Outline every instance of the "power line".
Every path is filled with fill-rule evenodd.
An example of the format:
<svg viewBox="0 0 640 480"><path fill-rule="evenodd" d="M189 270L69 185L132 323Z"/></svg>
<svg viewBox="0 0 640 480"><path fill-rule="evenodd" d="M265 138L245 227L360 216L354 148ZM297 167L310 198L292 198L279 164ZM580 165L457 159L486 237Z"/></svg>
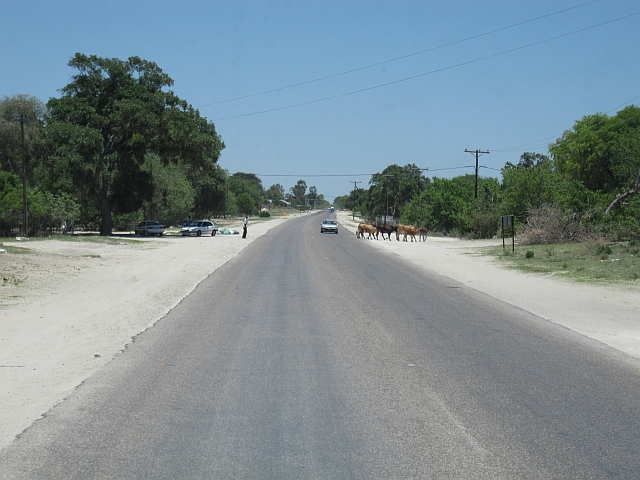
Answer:
<svg viewBox="0 0 640 480"><path fill-rule="evenodd" d="M213 121L221 121L263 114L288 109L299 107L334 99L352 95L396 84L422 77L464 66L511 53L555 40L593 29L632 17L640 14L640 11L635 13L586 27L566 33L503 51L434 70L420 74L352 91L305 102L259 111L217 119Z"/></svg>
<svg viewBox="0 0 640 480"><path fill-rule="evenodd" d="M537 146L543 146L538 144L547 143L549 140L556 139L562 136L564 134L562 133L552 136L533 142L513 147L506 148L502 149L491 149L495 152L508 152L515 151L519 150L524 147ZM606 112L608 114L619 109L620 108L629 104L633 101L640 97L640 95L637 95L629 100L613 108Z"/></svg>
<svg viewBox="0 0 640 480"><path fill-rule="evenodd" d="M453 170L467 168L474 168L474 166L472 165L467 165L465 166L454 167L435 169L431 169L428 171L436 171Z"/></svg>
<svg viewBox="0 0 640 480"><path fill-rule="evenodd" d="M208 106L221 104L276 92L288 89L310 84L360 71L382 65L394 62L440 49L455 45L503 31L546 18L602 1L603 0L593 0L588 2L527 20L472 36L405 55L345 71L285 86L232 98L200 105L198 108Z"/></svg>
<svg viewBox="0 0 640 480"><path fill-rule="evenodd" d="M320 177L336 177L359 176L370 176L375 174L369 173L347 174L314 174L308 175L286 174L281 175L277 174L257 174L257 173L253 175L261 177Z"/></svg>

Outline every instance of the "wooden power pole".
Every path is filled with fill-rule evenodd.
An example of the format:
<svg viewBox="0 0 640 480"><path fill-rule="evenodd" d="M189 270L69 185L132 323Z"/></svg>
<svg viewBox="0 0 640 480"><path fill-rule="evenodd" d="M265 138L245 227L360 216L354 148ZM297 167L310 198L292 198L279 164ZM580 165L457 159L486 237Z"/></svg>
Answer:
<svg viewBox="0 0 640 480"><path fill-rule="evenodd" d="M465 149L465 152L475 154L475 197L477 200L478 194L478 177L479 165L478 161L480 153L481 154L487 154L491 153L488 151L484 151L476 149L477 150L471 150Z"/></svg>
<svg viewBox="0 0 640 480"><path fill-rule="evenodd" d="M359 183L363 183L360 181L351 181L349 182L354 184L354 191L353 189L354 195L354 200L352 214L352 220L355 220L355 211L356 201L356 197L355 193L357 189L357 184Z"/></svg>

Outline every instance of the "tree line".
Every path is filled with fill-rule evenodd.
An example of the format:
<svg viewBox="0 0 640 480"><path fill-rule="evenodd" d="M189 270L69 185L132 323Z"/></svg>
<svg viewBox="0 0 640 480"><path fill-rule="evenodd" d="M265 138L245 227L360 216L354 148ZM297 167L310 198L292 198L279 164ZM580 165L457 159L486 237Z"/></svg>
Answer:
<svg viewBox="0 0 640 480"><path fill-rule="evenodd" d="M73 224L108 235L115 230L129 230L142 219L158 219L169 225L178 225L188 218L212 218L239 214L256 215L267 206L321 207L328 203L321 194L301 180L286 192L278 183L265 190L259 178L250 173L229 173L217 164L225 145L214 124L170 90L174 81L154 63L135 57L124 60L104 58L77 53L68 64L75 72L70 83L62 88L60 98L52 98L45 104L37 98L26 95L5 96L0 102L0 235L11 235L17 228L29 235L41 230L51 230L63 224Z"/></svg>
<svg viewBox="0 0 640 480"><path fill-rule="evenodd" d="M640 241L640 108L630 105L613 116L600 113L584 117L549 146L548 155L530 152L524 152L516 163L507 162L501 170L502 178L479 177L477 199L475 192L476 175L462 175L450 179L425 176L416 165L391 165L370 178L368 189L357 189L334 200L338 208L355 208L372 222L379 221L387 215L403 223L426 227L433 231L477 238L490 238L497 234L500 216L515 215L518 229L532 242L579 240L596 237Z"/></svg>

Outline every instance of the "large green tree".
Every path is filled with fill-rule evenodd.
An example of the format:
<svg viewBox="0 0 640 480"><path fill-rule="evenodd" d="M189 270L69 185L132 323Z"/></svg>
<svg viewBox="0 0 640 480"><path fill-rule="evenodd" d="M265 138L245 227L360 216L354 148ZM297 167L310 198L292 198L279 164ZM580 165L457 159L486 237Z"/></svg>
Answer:
<svg viewBox="0 0 640 480"><path fill-rule="evenodd" d="M294 206L299 207L297 206L305 207L306 203L306 196L305 196L307 188L307 184L304 180L300 179L294 186L290 187L290 191L293 197L295 204Z"/></svg>
<svg viewBox="0 0 640 480"><path fill-rule="evenodd" d="M396 218L401 218L405 207L411 199L423 191L429 183L429 179L422 176L420 171L416 165L409 164L402 167L396 164L391 164L380 173L372 175L365 207L371 217L376 217L388 214Z"/></svg>
<svg viewBox="0 0 640 480"><path fill-rule="evenodd" d="M266 199L270 201L274 205L281 206L282 202L280 202L284 199L285 195L284 187L280 184L274 184L266 190L264 194Z"/></svg>
<svg viewBox="0 0 640 480"><path fill-rule="evenodd" d="M572 129L564 132L563 136L549 146L557 170L572 179L580 181L590 190L608 193L616 193L630 186L636 181L640 164L640 158L637 154L640 149L640 107L628 106L613 117L600 113L584 117L575 123Z"/></svg>
<svg viewBox="0 0 640 480"><path fill-rule="evenodd" d="M553 204L558 203L561 189L563 184L562 177L554 171L553 164L549 158L543 155L525 152L516 165L508 161L502 169L503 180L502 185L503 190L502 195L503 211L507 214L512 214L524 222L529 212L546 204Z"/></svg>
<svg viewBox="0 0 640 480"><path fill-rule="evenodd" d="M112 214L115 206L120 214L138 210L152 195L152 178L144 167L146 154L153 153L164 163L181 161L193 165L203 165L216 162L224 145L213 124L200 116L199 112L166 88L173 85L173 80L153 62L131 57L126 61L85 55L78 53L68 64L78 72L72 78L72 82L62 89L62 98L53 98L48 102L49 114L46 119L48 136L51 143L51 168L56 171L55 175L68 175L75 191L82 202L93 202L101 216L100 235L110 235L113 227Z"/></svg>
<svg viewBox="0 0 640 480"><path fill-rule="evenodd" d="M237 172L230 176L228 180L229 184L229 189L235 202L238 212L242 214L251 215L258 212L261 201L263 189L261 180L256 175L251 173Z"/></svg>
<svg viewBox="0 0 640 480"><path fill-rule="evenodd" d="M0 102L0 169L20 175L22 171L23 137L24 139L24 149L25 161L32 157L39 144L41 137L42 120L46 110L44 104L35 97L21 94L10 97L5 96Z"/></svg>

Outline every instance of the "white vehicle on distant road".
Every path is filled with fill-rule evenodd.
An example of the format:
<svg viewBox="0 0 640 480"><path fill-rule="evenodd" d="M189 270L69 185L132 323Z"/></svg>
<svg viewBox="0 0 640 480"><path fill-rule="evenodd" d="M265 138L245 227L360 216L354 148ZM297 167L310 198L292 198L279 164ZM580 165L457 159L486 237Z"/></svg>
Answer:
<svg viewBox="0 0 640 480"><path fill-rule="evenodd" d="M328 232L330 232L338 234L338 223L336 220L330 219L326 219L322 222L321 227L321 233Z"/></svg>

